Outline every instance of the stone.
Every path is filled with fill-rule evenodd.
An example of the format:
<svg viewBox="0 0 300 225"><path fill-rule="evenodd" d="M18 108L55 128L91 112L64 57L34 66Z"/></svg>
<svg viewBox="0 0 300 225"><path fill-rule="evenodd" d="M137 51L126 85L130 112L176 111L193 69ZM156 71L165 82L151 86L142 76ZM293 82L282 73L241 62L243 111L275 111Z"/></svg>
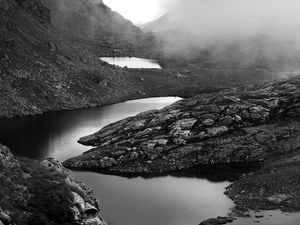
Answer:
<svg viewBox="0 0 300 225"><path fill-rule="evenodd" d="M267 198L267 201L273 204L280 204L285 201L291 198L291 196L286 194L278 194L271 196Z"/></svg>
<svg viewBox="0 0 300 225"><path fill-rule="evenodd" d="M86 219L83 223L83 225L106 225L106 223L105 223L99 218L94 218L90 219Z"/></svg>
<svg viewBox="0 0 300 225"><path fill-rule="evenodd" d="M53 171L62 173L66 173L67 171L59 161L51 157L48 158L44 160L40 163L41 165L42 166L47 169Z"/></svg>
<svg viewBox="0 0 300 225"><path fill-rule="evenodd" d="M179 129L186 130L191 129L193 125L197 122L197 119L193 118L188 118L190 119L186 119L180 120L178 121L174 124L172 129L178 130Z"/></svg>
<svg viewBox="0 0 300 225"><path fill-rule="evenodd" d="M208 128L207 131L208 134L212 136L215 136L223 133L228 131L228 128L225 126L220 126L218 127Z"/></svg>
<svg viewBox="0 0 300 225"><path fill-rule="evenodd" d="M212 126L215 122L215 121L211 119L207 119L205 120L201 123L205 126Z"/></svg>
<svg viewBox="0 0 300 225"><path fill-rule="evenodd" d="M224 217L217 217L219 218L214 218L208 219L200 223L200 225L220 225L230 223L234 222L233 221L233 219L232 218Z"/></svg>
<svg viewBox="0 0 300 225"><path fill-rule="evenodd" d="M0 9L3 9L4 11L8 11L10 7L8 3L8 0L0 0Z"/></svg>
<svg viewBox="0 0 300 225"><path fill-rule="evenodd" d="M0 144L0 162L4 167L8 168L12 168L16 167L17 168L21 166L14 156L7 147L4 146Z"/></svg>
<svg viewBox="0 0 300 225"><path fill-rule="evenodd" d="M95 216L99 211L96 207L87 202L86 202L85 206L85 210L84 210L86 214Z"/></svg>
<svg viewBox="0 0 300 225"><path fill-rule="evenodd" d="M73 202L80 211L84 211L85 209L85 201L78 193L74 192L72 192L73 200Z"/></svg>

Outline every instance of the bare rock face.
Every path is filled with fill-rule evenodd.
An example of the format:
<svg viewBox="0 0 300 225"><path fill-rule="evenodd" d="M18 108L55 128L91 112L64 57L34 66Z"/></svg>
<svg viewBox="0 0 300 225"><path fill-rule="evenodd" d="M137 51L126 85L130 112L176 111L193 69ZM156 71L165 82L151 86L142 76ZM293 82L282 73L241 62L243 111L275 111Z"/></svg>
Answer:
<svg viewBox="0 0 300 225"><path fill-rule="evenodd" d="M15 168L20 167L20 165L19 163L7 147L3 146L0 146L0 163L6 168Z"/></svg>
<svg viewBox="0 0 300 225"><path fill-rule="evenodd" d="M3 186L0 191L1 196L6 196L1 200L0 207L0 225L20 225L41 223L62 224L60 218L64 215L64 224L84 224L107 225L101 215L98 203L93 194L93 190L85 184L72 176L66 168L54 158L48 158L41 162L27 160L25 159L18 159L12 155L8 148L0 144L0 182Z"/></svg>
<svg viewBox="0 0 300 225"><path fill-rule="evenodd" d="M134 117L128 118L109 125L94 134L82 138L77 142L86 145L97 147L79 156L64 162L65 167L76 169L99 170L107 172L130 173L153 173L179 170L197 166L238 163L260 163L266 161L271 157L275 157L297 151L300 146L300 125L299 121L300 111L300 78L297 77L286 81L274 82L250 88L231 89L215 94L204 94L188 99L181 100L161 110L153 110L142 113Z"/></svg>
<svg viewBox="0 0 300 225"><path fill-rule="evenodd" d="M41 162L41 165L52 173L58 173L62 174L66 177L65 180L68 185L72 186L72 190L77 190L77 192L72 191L71 193L73 201L72 206L73 204L72 210L74 214L74 217L77 222L83 222L83 224L106 225L106 223L102 217L100 211L97 200L93 196L93 190L70 174L69 170L63 167L60 162L53 158L48 158ZM91 221L95 221L92 224Z"/></svg>

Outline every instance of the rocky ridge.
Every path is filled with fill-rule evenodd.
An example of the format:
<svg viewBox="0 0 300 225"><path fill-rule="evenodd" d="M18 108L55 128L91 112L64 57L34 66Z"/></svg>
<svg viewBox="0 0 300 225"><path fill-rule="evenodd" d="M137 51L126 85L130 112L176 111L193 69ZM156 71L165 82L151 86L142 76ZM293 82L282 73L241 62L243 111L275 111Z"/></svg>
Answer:
<svg viewBox="0 0 300 225"><path fill-rule="evenodd" d="M205 94L179 101L161 110L154 110L145 112L109 125L92 135L80 139L79 143L97 147L79 156L64 162L65 166L75 169L83 169L125 173L159 173L180 170L196 166L239 163L262 163L272 157L276 157L298 151L300 146L299 132L300 128L298 119L300 114L299 101L299 94L300 78L296 77L287 81L275 82L249 88L231 89L215 94Z"/></svg>
<svg viewBox="0 0 300 225"><path fill-rule="evenodd" d="M62 166L56 159L49 158L41 162L34 162L24 159L18 159L10 153L9 149L4 146L0 145L0 169L1 167L0 182L2 187L0 191L1 200L0 201L0 224L8 225L19 224L62 224L107 225L100 213L99 205L96 199L94 199L92 189L71 175L69 171Z"/></svg>

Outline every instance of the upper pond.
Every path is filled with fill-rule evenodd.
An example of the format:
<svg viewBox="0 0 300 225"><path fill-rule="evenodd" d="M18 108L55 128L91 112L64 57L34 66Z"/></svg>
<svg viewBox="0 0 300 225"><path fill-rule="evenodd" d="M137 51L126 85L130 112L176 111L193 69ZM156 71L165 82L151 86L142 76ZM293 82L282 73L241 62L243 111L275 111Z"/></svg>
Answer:
<svg viewBox="0 0 300 225"><path fill-rule="evenodd" d="M110 64L115 65L122 67L135 68L154 69L161 69L161 67L156 60L147 59L131 57L102 57L100 59Z"/></svg>
<svg viewBox="0 0 300 225"><path fill-rule="evenodd" d="M100 201L100 205L103 215L110 225L196 225L203 220L213 216L226 215L234 204L223 194L225 187L231 183L225 180L199 178L190 174L172 175L153 178L129 178L86 172L73 172L76 176L93 188L96 196ZM9 146L16 155L39 159L49 156L53 156L61 161L82 153L90 148L76 143L79 138L97 131L105 125L146 110L165 107L180 98L154 98L131 101L99 108L57 112L23 118L0 120L0 142ZM267 213L262 224L284 224L297 224L298 215L287 216L273 212L271 217ZM255 219L246 219L233 223L237 225L248 224L254 224Z"/></svg>

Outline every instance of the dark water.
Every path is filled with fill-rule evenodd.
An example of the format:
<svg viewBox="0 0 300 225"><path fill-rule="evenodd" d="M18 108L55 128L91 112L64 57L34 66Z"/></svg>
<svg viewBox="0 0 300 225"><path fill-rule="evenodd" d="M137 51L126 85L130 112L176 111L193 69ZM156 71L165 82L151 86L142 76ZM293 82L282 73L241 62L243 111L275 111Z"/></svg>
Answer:
<svg viewBox="0 0 300 225"><path fill-rule="evenodd" d="M222 179L217 182L203 178L188 176L167 176L148 179L142 178L127 178L100 174L89 172L74 172L75 175L93 188L96 196L100 200L102 213L110 225L197 225L201 221L208 218L221 215L225 216L234 204L223 194L225 187L231 183ZM42 115L16 119L0 120L0 142L9 146L16 155L39 159L49 156L53 156L61 161L82 153L90 148L76 143L79 138L97 131L102 127L108 124L143 111L156 108L161 108L179 99L177 98L154 98L127 102L99 108L49 113ZM296 225L300 215L294 214L287 216L277 212L270 212L274 217L268 217L269 212L260 224L281 224ZM245 219L234 223L237 225L248 224L254 224L255 219Z"/></svg>
<svg viewBox="0 0 300 225"><path fill-rule="evenodd" d="M181 98L167 97L165 98L153 98L131 101L97 108L47 113L43 115L31 116L24 118L17 118L4 120L0 120L0 142L9 146L16 155L39 159L49 156L53 156L62 161L80 154L90 149L77 143L77 140L81 137L95 132L104 126L121 119L138 114L143 111L157 108L161 108L174 102Z"/></svg>
<svg viewBox="0 0 300 225"><path fill-rule="evenodd" d="M156 69L161 69L161 67L156 60L145 59L141 58L129 57L102 57L100 59L110 64L115 65L122 67L135 68L142 68L147 69L145 68L151 69L149 68Z"/></svg>

